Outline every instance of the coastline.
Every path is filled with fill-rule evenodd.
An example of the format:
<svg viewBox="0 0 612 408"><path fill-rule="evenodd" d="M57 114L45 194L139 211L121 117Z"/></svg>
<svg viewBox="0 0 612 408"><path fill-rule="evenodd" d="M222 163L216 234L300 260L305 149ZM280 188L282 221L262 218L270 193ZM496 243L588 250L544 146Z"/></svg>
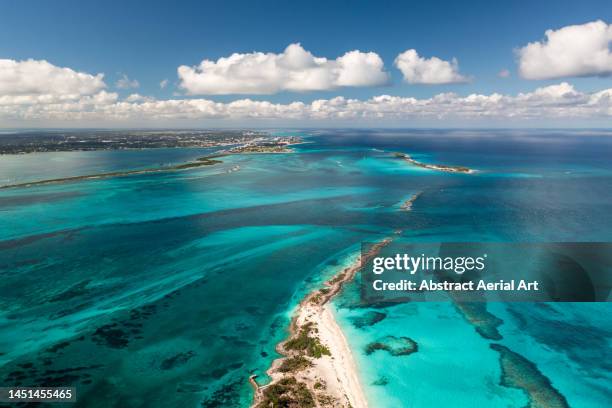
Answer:
<svg viewBox="0 0 612 408"><path fill-rule="evenodd" d="M260 387L253 376L248 379L255 389L252 407L272 407L279 398L306 406L318 407L322 406L364 408L369 406L360 382L356 364L346 338L335 319L330 302L341 290L344 284L352 280L360 269L364 260L377 255L383 247L391 242L393 238L386 238L374 245L366 254L362 255L351 265L343 269L326 282L323 287L308 294L299 304L291 321L288 338L277 345L277 352L283 356L275 360L267 372L271 379L270 383ZM304 344L306 347L295 347Z"/></svg>
<svg viewBox="0 0 612 408"><path fill-rule="evenodd" d="M194 161L176 165L154 168L150 168L135 170L120 171L68 177L52 179L41 180L14 184L0 185L0 189L4 189L45 185L52 184L58 184L85 180L102 179L117 177L122 177L154 173L177 171L213 165L223 162L217 159L225 156L228 154L213 154L215 155L206 156L198 158Z"/></svg>
<svg viewBox="0 0 612 408"><path fill-rule="evenodd" d="M185 170L218 164L223 162L217 159L230 155L245 154L286 154L296 152L290 146L303 143L299 138L294 140L290 137L288 141L275 141L270 144L262 145L255 145L249 144L241 146L228 150L220 150L213 154L197 158L189 162L166 166L141 169L109 172L39 180L12 184L0 185L0 189L40 186L40 185L57 184L87 180L112 178L153 173L158 173Z"/></svg>
<svg viewBox="0 0 612 408"><path fill-rule="evenodd" d="M399 153L394 153L395 157L402 159L411 164L426 169L439 171L453 173L473 174L477 170L462 166L458 166L438 164L429 164L420 162L414 159L408 154L397 152Z"/></svg>

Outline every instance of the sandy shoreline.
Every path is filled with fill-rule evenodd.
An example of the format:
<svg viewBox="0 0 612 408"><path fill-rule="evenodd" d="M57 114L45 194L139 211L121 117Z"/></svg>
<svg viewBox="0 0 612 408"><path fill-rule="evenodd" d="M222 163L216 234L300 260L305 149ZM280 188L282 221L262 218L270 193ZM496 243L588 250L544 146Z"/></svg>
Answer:
<svg viewBox="0 0 612 408"><path fill-rule="evenodd" d="M388 238L372 246L369 252L360 257L350 266L345 268L325 283L324 288L312 292L304 298L297 308L291 323L289 336L284 342L277 344L277 350L283 357L275 360L267 372L272 382L259 388L253 376L250 380L255 389L253 407L273 407L275 398L279 397L294 404L287 406L338 407L367 408L368 404L362 387L360 383L356 364L346 338L334 317L332 308L329 302L342 288L345 283L353 279L365 259L376 256L382 248L393 240ZM300 341L324 352L315 354L309 353L310 348L296 349L295 343ZM298 361L305 363L293 369L287 370L288 363Z"/></svg>
<svg viewBox="0 0 612 408"><path fill-rule="evenodd" d="M364 408L368 406L365 395L358 378L357 368L351 351L346 338L335 319L329 303L322 306L307 304L300 308L297 315L296 324L300 327L308 323L312 324L322 344L329 348L331 356L325 355L312 361L313 366L295 374L296 378L314 389L317 383L324 385L324 390L316 394L325 394L335 400L332 406L360 408ZM268 373L274 381L283 377L282 373L277 370L279 364L274 364Z"/></svg>
<svg viewBox="0 0 612 408"><path fill-rule="evenodd" d="M321 365L328 363L327 359L331 364L331 370L326 370L336 377L339 383L340 387L339 393L344 392L348 401L353 408L368 407L367 400L359 380L357 367L347 340L344 334L335 319L330 304L325 305L322 313L318 316L319 326L319 334L323 343L329 347L333 357L326 357L321 361ZM321 368L325 371L325 366Z"/></svg>

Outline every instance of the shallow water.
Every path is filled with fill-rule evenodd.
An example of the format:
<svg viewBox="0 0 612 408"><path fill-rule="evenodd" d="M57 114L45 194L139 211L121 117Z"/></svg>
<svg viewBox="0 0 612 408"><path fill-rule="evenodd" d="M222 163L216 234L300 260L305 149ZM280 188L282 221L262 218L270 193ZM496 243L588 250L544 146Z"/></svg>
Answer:
<svg viewBox="0 0 612 408"><path fill-rule="evenodd" d="M346 264L362 242L380 239L396 229L403 229L403 239L418 241L610 241L612 202L612 138L567 132L476 132L458 135L442 131L365 132L336 130L311 137L292 154L225 156L222 164L189 170L5 190L0 190L0 362L4 384L77 384L79 407L248 406L252 392L246 380L251 373L263 374L275 356L274 345L285 336L290 312L305 292ZM524 406L527 400L522 391L501 386L498 356L451 304L406 304L384 309L385 319L371 327L356 328L351 319L367 310L355 307L356 283L335 300L336 314L353 347L372 406L434 407L439 406ZM501 343L529 358L573 406L595 407L612 400L606 387L611 371L597 356L609 351L612 327L608 304L555 304L550 311L539 305L495 305L489 310L503 320ZM121 152L72 152L0 157L0 181L18 182L177 163L202 156L204 149L168 149ZM410 337L420 345L417 354L395 357L379 352L367 356L361 351L367 343L384 334ZM403 151L424 162L464 165L480 170L476 175L445 174L414 167L390 156L392 151ZM398 211L398 204L417 191L422 193L410 212ZM387 385L371 385L385 375ZM556 338L559 328L572 335Z"/></svg>

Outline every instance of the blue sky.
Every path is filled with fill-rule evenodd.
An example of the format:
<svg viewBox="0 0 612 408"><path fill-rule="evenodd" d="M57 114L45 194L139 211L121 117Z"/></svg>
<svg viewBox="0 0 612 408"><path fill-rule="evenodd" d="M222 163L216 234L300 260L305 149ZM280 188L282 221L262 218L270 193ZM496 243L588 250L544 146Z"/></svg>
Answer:
<svg viewBox="0 0 612 408"><path fill-rule="evenodd" d="M334 59L349 51L374 52L384 61L384 69L391 78L384 85L344 87L306 92L280 91L264 95L203 95L206 99L225 103L245 98L284 104L294 101L309 102L337 97L365 99L382 94L405 97L426 98L445 92L454 92L460 95L497 93L513 95L566 81L582 92L594 92L612 87L612 80L609 74L536 80L521 78L517 71L517 50L530 42L543 41L545 30L597 21L612 22L612 6L609 1L539 1L535 2L457 1L207 1L129 1L88 2L72 0L36 1L25 0L0 2L0 58L20 61L28 59L46 60L53 65L91 74L103 73L107 91L116 93L121 98L133 93L160 99L189 99L178 85L177 68L181 65L196 66L204 59L215 60L236 53L266 52L281 53L289 44L298 43L315 56ZM470 82L433 85L407 84L393 62L399 53L412 48L423 58L437 57L447 62L456 57L461 74L470 78ZM124 74L140 83L137 89L118 89L114 84ZM503 69L509 70L510 76L503 79L497 75ZM159 83L168 79L168 86L161 90Z"/></svg>

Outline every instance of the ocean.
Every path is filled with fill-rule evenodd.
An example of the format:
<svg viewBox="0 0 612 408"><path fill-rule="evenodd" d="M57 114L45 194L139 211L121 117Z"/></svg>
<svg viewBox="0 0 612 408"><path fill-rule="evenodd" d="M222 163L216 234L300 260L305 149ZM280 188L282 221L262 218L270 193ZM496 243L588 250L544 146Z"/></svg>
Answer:
<svg viewBox="0 0 612 408"><path fill-rule="evenodd" d="M612 238L612 132L585 130L346 130L285 131L305 138L293 154L248 154L224 156L221 164L182 171L147 174L0 190L0 375L5 385L77 385L77 407L249 407L253 392L247 380L254 373L261 382L275 354L275 345L286 336L291 312L303 296L356 257L361 243L380 240L399 228L408 242L610 242ZM606 303L489 303L486 310L501 320L499 341L483 338L452 303L408 303L370 307L359 303L359 281L355 281L333 300L334 313L352 348L371 407L522 407L530 402L525 391L502 383L500 353L490 347L492 343L503 345L530 362L571 407L600 407L612 404L610 353L612 338L612 307ZM115 151L74 152L0 156L0 185L181 163L212 153L216 150L189 148ZM368 344L385 336L408 337L418 343L418 351L407 356L365 352ZM399 150L422 162L467 166L479 171L474 174L452 174L420 168L392 156ZM420 192L410 212L398 210L402 202ZM362 323L372 312L379 313L380 321Z"/></svg>

